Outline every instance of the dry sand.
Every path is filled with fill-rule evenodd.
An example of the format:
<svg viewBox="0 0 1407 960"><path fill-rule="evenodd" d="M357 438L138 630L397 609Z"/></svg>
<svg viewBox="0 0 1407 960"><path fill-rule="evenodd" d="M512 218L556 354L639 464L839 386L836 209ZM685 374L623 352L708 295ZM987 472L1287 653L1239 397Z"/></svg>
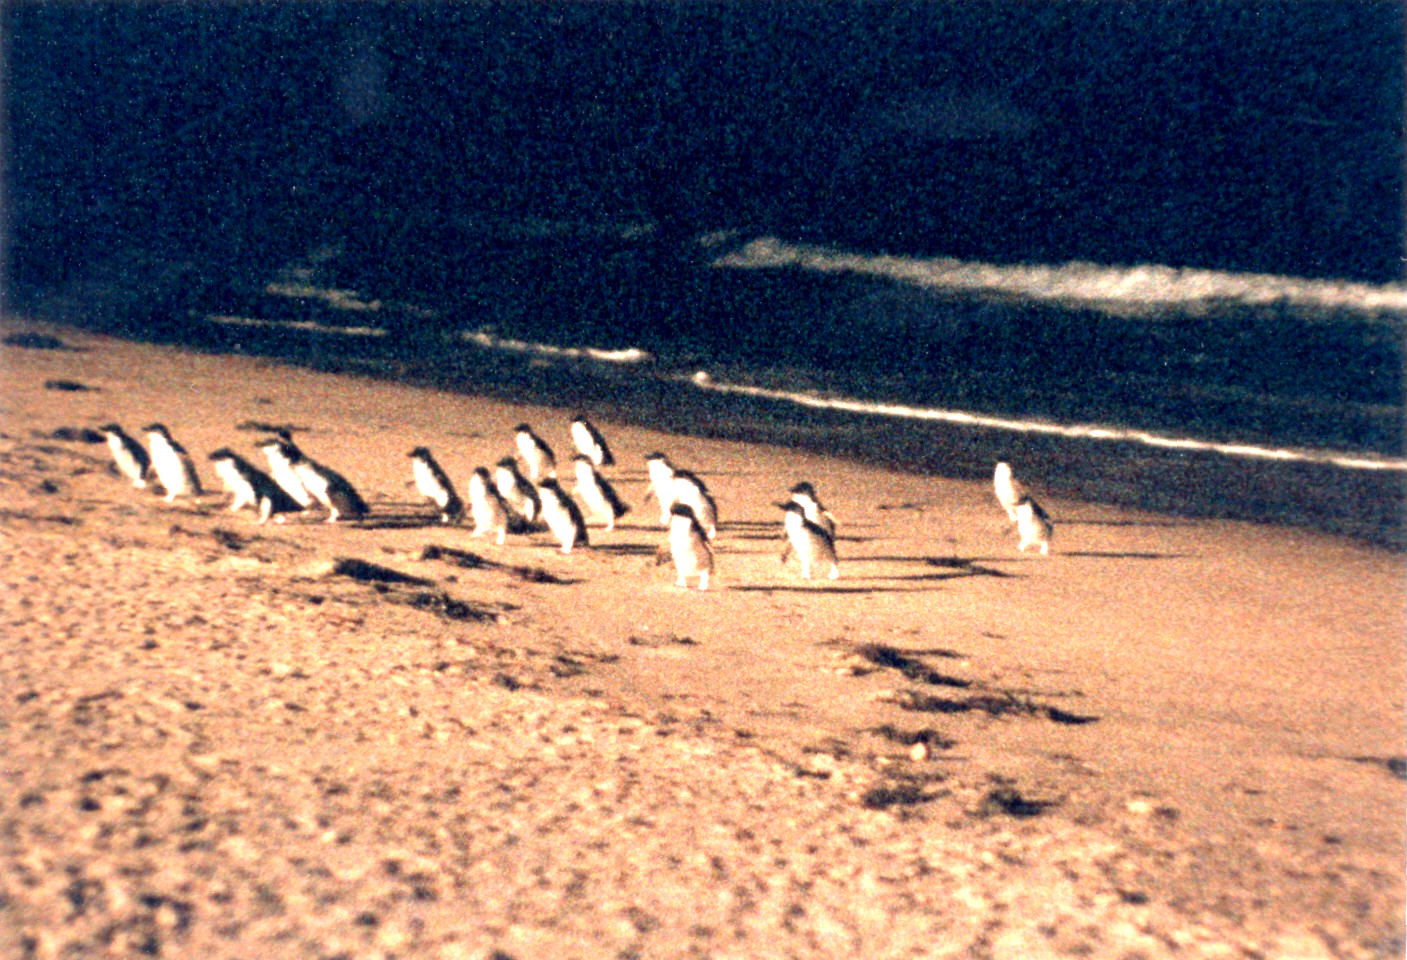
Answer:
<svg viewBox="0 0 1407 960"><path fill-rule="evenodd" d="M512 425L527 420L564 453L570 413L128 342L10 319L0 332L51 334L72 349L1 348L0 528L0 957L331 957L1397 957L1404 951L1403 557L1332 536L1235 522L1186 520L1051 498L1058 525L1053 556L1020 555L987 485L907 475L760 445L690 439L601 422L622 462L611 474L634 512L590 550L562 557L541 533L496 546L437 523L409 487L408 449L428 444L456 481L511 452ZM368 523L258 525L216 493L175 505L125 484L79 432L114 419L131 429L161 418L217 486L205 454L227 444L252 456L257 424L290 424L304 450L353 479L374 508ZM679 591L653 556L663 537L644 495L643 455L656 448L703 475L722 515L715 590ZM812 480L840 522L841 580L805 582L780 562L778 499L797 480ZM371 581L338 559L363 560L407 579Z"/></svg>

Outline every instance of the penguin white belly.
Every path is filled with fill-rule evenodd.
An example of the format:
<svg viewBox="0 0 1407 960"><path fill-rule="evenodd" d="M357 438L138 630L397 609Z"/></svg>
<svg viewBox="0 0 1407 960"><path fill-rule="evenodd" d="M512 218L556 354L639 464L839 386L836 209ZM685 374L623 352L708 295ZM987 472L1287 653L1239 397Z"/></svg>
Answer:
<svg viewBox="0 0 1407 960"><path fill-rule="evenodd" d="M790 551L796 554L801 567L802 579L811 579L816 567L826 567L828 579L836 579L839 575L838 564L832 540L823 528L806 520L801 512L789 512L786 518L785 529Z"/></svg>
<svg viewBox="0 0 1407 960"><path fill-rule="evenodd" d="M506 504L487 478L487 473L480 468L471 476L468 487L471 520L473 528L470 536L477 537L494 534L496 543L502 545L505 541L509 517Z"/></svg>
<svg viewBox="0 0 1407 960"><path fill-rule="evenodd" d="M1019 536L1018 551L1023 553L1034 547L1043 555L1049 555L1053 526L1041 508L1029 499L1024 499L1015 506L1017 531Z"/></svg>
<svg viewBox="0 0 1407 960"><path fill-rule="evenodd" d="M615 518L613 509L598 484L592 483L578 484L576 488L577 492L593 517L604 521L609 529L613 525Z"/></svg>
<svg viewBox="0 0 1407 960"><path fill-rule="evenodd" d="M518 481L519 478L509 471L499 469L495 475L495 488L509 508L531 523L537 521L538 505L534 499Z"/></svg>
<svg viewBox="0 0 1407 960"><path fill-rule="evenodd" d="M1019 482L1014 479L1010 466L1004 462L998 463L994 471L993 482L994 494L1007 516L1009 523L1017 523L1017 504L1023 495L1023 491Z"/></svg>
<svg viewBox="0 0 1407 960"><path fill-rule="evenodd" d="M424 461L416 459L412 461L412 471L417 490L420 494L433 502L442 510L446 510L449 500L449 493Z"/></svg>
<svg viewBox="0 0 1407 960"><path fill-rule="evenodd" d="M582 421L574 421L570 427L570 432L573 443L578 452L585 456L597 467L604 466L604 452L587 426Z"/></svg>
<svg viewBox="0 0 1407 960"><path fill-rule="evenodd" d="M527 475L529 479L535 482L555 474L555 461L552 455L537 443L532 436L519 433L516 438L516 445L520 456L527 470Z"/></svg>
<svg viewBox="0 0 1407 960"><path fill-rule="evenodd" d="M145 488L147 484L144 475L146 471L144 466L128 448L121 438L112 434L108 434L106 440L115 463L121 473L132 482L133 486L139 488Z"/></svg>
<svg viewBox="0 0 1407 960"><path fill-rule="evenodd" d="M713 553L697 524L675 518L670 526L669 543L671 556L676 572L676 586L687 588L689 578L697 578L699 591L707 590L713 569Z"/></svg>
<svg viewBox="0 0 1407 960"><path fill-rule="evenodd" d="M329 511L334 509L330 497L328 480L306 461L298 464L293 467L294 474L311 499L316 501Z"/></svg>
<svg viewBox="0 0 1407 960"><path fill-rule="evenodd" d="M169 502L178 496L189 496L198 492L192 482L193 470L179 451L163 440L154 439L151 448L151 456L153 469L166 492L165 499Z"/></svg>
<svg viewBox="0 0 1407 960"><path fill-rule="evenodd" d="M662 525L669 525L671 509L676 504L676 494L674 472L671 467L652 460L647 465L649 480L649 491L658 501L660 508L660 521Z"/></svg>
<svg viewBox="0 0 1407 960"><path fill-rule="evenodd" d="M287 460L280 456L273 456L268 458L272 478L304 509L312 506L315 501L294 468Z"/></svg>
<svg viewBox="0 0 1407 960"><path fill-rule="evenodd" d="M577 543L579 536L579 529L570 514L563 508L559 506L549 509L544 504L543 517L549 530L559 544L563 554L570 554L573 546Z"/></svg>
<svg viewBox="0 0 1407 960"><path fill-rule="evenodd" d="M254 506L259 499L253 486L232 461L222 459L214 461L214 469L225 488L233 496L229 511L236 512L246 507Z"/></svg>
<svg viewBox="0 0 1407 960"><path fill-rule="evenodd" d="M672 502L690 507L709 540L717 539L717 510L713 499L692 482L676 479L674 483L675 490Z"/></svg>

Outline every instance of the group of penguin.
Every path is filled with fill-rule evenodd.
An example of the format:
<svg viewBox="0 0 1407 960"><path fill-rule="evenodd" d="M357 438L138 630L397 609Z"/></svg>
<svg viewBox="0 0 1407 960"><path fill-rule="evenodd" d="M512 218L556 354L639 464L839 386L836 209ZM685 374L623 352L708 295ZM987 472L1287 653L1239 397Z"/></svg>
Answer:
<svg viewBox="0 0 1407 960"><path fill-rule="evenodd" d="M471 522L473 537L490 536L503 545L508 533L548 529L565 555L589 544L586 518L577 502L558 482L556 456L550 446L524 422L513 431L516 455L504 456L492 469L476 467L467 483L467 504L427 447L417 446L408 453L414 486L438 509L441 523ZM328 523L365 518L371 511L345 476L305 455L285 429L257 443L269 466L267 473L226 446L208 455L231 501L229 511L256 509L260 524L320 505ZM647 495L655 497L668 538L657 554L659 561L673 560L677 586L707 590L714 567L712 544L718 532L718 507L703 481L693 472L675 467L663 452L646 455ZM191 457L162 423L144 426L146 448L114 422L100 427L118 471L140 489L154 476L169 503L179 496L199 496L204 492ZM806 580L819 571L832 580L838 577L835 518L821 503L812 484L803 481L790 488L790 498L781 504L786 545L781 557L784 564L794 555ZM609 531L629 510L602 471L616 462L603 435L587 418L578 415L570 423L576 495L592 517ZM1018 551L1049 552L1053 525L1049 516L1014 477L1008 463L998 463L994 475L995 496L1019 534Z"/></svg>

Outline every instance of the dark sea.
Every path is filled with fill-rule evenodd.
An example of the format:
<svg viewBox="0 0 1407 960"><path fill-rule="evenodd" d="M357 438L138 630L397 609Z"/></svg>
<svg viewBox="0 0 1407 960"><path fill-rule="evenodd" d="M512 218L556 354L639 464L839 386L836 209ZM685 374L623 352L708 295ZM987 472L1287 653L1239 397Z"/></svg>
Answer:
<svg viewBox="0 0 1407 960"><path fill-rule="evenodd" d="M1396 2L1284 2L640 3L9 4L5 7L7 308L117 333L530 401L685 433L778 442L940 475L982 477L1004 458L1055 493L1184 514L1297 524L1402 547L1404 475L1403 12Z"/></svg>

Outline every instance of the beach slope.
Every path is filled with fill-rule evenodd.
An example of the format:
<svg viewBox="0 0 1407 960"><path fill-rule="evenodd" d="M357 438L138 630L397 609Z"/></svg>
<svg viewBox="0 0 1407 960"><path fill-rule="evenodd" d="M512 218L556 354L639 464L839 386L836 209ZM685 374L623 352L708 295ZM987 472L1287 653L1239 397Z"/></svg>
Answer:
<svg viewBox="0 0 1407 960"><path fill-rule="evenodd" d="M1302 529L1159 515L1047 495L1035 467L1023 471L1057 524L1050 556L1020 552L988 484L909 474L765 445L683 437L620 424L593 408L620 461L608 474L633 512L566 556L545 532L476 540L414 492L408 451L425 444L462 491L472 469L512 454L513 426L526 421L566 458L572 412L120 340L9 318L0 331L0 955L215 957L1396 957L1404 950L1403 568L1401 554ZM366 520L327 525L319 515L260 525L252 512L230 513L207 454L228 445L262 466L255 443L277 428L356 485L371 506ZM704 479L720 506L714 583L707 593L674 587L656 504L645 499L644 455L657 449ZM132 432L159 420L191 451L209 493L171 503L118 477L94 429L116 421ZM809 480L838 520L839 580L806 580L782 561L780 500Z"/></svg>

